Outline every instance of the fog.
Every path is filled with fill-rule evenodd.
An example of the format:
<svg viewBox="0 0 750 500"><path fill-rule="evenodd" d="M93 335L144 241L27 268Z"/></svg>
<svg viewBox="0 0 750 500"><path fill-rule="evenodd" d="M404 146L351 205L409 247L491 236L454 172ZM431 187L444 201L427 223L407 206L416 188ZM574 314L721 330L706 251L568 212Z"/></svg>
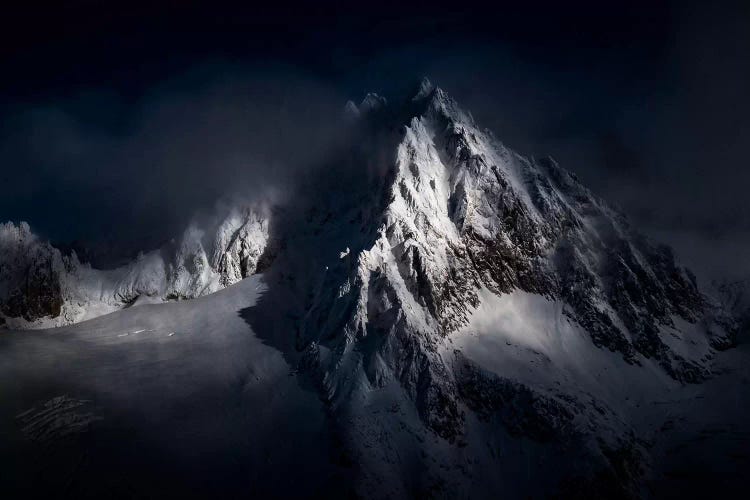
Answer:
<svg viewBox="0 0 750 500"><path fill-rule="evenodd" d="M619 207L647 234L673 245L681 259L706 277L750 276L750 213L746 201L750 175L745 147L750 143L750 63L750 8L745 1L716 5L685 2L659 4L631 2L624 6L549 6L544 15L521 5L495 13L463 8L422 10L403 7L405 17L368 9L365 23L353 12L339 12L340 16L292 16L251 26L220 24L204 12L187 11L183 21L212 35L198 39L189 32L153 31L115 44L107 34L94 33L123 58L103 61L99 50L81 48L81 39L69 44L97 62L75 69L77 59L65 52L70 69L63 84L34 77L35 92L17 90L28 81L21 73L9 79L20 96L0 100L0 180L6 189L0 199L0 219L29 221L34 229L55 242L81 240L107 254L125 254L159 244L181 230L194 213L211 209L224 196L286 196L346 135L339 116L346 99L358 100L371 90L395 100L425 74L451 94L502 141L525 155L554 157L600 196ZM34 64L30 75L44 74L44 65ZM58 72L60 65L47 55L49 66Z"/></svg>
<svg viewBox="0 0 750 500"><path fill-rule="evenodd" d="M130 103L103 88L82 92L60 101L39 103L18 110L4 121L0 155L6 192L0 201L0 211L5 219L30 221L33 228L54 241L67 242L78 239L90 245L103 246L103 251L121 254L153 247L179 233L196 213L212 210L218 199L229 197L284 197L300 173L320 161L341 134L343 98L329 87L288 68L265 68L251 71L227 64L208 64L154 85L145 95Z"/></svg>

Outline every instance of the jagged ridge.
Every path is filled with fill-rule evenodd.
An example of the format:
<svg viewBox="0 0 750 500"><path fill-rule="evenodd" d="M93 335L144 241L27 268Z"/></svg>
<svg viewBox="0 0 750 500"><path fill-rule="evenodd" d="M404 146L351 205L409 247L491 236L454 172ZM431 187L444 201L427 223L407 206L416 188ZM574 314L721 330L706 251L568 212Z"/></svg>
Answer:
<svg viewBox="0 0 750 500"><path fill-rule="evenodd" d="M35 236L26 222L0 224L0 321L13 328L34 328L65 325L101 315L132 304L140 300L163 300L192 298L214 292L254 273L266 250L269 237L268 212L259 207L239 206L231 209L226 217L210 233L191 223L178 242L174 241L158 250L139 255L137 259L129 264L113 270L98 270L80 262L75 252L65 255L48 243Z"/></svg>

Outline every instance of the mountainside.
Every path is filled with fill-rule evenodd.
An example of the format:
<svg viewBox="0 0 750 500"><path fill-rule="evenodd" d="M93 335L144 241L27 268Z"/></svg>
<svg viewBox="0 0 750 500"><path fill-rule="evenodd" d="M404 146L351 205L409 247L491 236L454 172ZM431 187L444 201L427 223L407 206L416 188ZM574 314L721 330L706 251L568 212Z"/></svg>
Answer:
<svg viewBox="0 0 750 500"><path fill-rule="evenodd" d="M374 116L392 127L396 121L401 127L393 147L394 166L387 164L391 156L369 152L353 161L367 162L382 157L381 173L363 191L377 194L347 207L316 208L320 219L314 231L341 234L342 226L351 228L340 244L341 253L332 252L326 265L325 282L309 308L300 333L300 343L319 343L332 336L348 345L368 337L403 338L429 331L429 340L440 339L466 325L483 289L497 296L519 290L563 302L565 315L588 332L594 345L619 353L627 363L641 364L646 358L656 361L676 380L699 381L708 374L702 361L713 350L731 347L737 326L720 307L701 294L690 271L676 264L670 248L653 243L632 229L623 216L598 199L551 159L528 160L505 148L488 131L482 131L441 89L432 89L426 81L412 104L414 116ZM677 323L693 324L704 333L697 339L702 345L689 355L672 339L686 333Z"/></svg>
<svg viewBox="0 0 750 500"><path fill-rule="evenodd" d="M590 192L551 159L529 160L506 148L440 89L424 80L413 100L394 108L369 96L358 109L362 136L316 184L304 216L289 215L283 250L269 276L270 293L294 294L296 300L267 298L266 304L293 303L299 365L311 375L340 423L366 482L396 485L393 495L432 488L440 469L457 467L470 477L488 461L482 440L488 426L534 442L550 442L566 464L587 464L583 471L548 465L549 478L577 477L570 490L611 495L638 495L636 485L645 472L646 450L629 423L631 407L622 400L709 378L714 353L734 345L738 324L718 303L700 292L691 273L677 264L670 249L652 242L630 227L624 217ZM519 330L524 323L536 325L525 335L497 326L476 331L477 318L499 310L520 318L511 327ZM424 468L416 485L404 476L404 453L444 458L432 468L418 460L408 467ZM466 335L482 343L506 343L484 365L465 351L487 353L486 349L476 349ZM399 450L400 461L373 453L372 435L389 436L387 448ZM381 410L414 408L374 424L362 411L369 404ZM474 468L444 449L446 442L481 455ZM460 478L454 485L438 485L448 492L463 491ZM428 441L430 433L442 438L435 446Z"/></svg>
<svg viewBox="0 0 750 500"><path fill-rule="evenodd" d="M23 222L17 226L12 223L0 224L0 323L13 328L41 328L68 324L92 318L139 302L191 298L214 292L254 273L265 251L268 240L268 216L259 207L239 206L231 209L224 219L209 232L194 225L188 227L179 240L171 242L160 249L143 254L127 265L111 270L99 270L80 262L75 252L65 255L48 243L41 240L31 232L29 225Z"/></svg>
<svg viewBox="0 0 750 500"><path fill-rule="evenodd" d="M738 322L739 331L745 334L750 333L750 279L745 278L727 282L713 283L718 299L725 309L731 313Z"/></svg>
<svg viewBox="0 0 750 500"><path fill-rule="evenodd" d="M621 498L649 496L666 474L658 459L672 456L671 438L688 439L679 412L689 411L697 423L705 410L695 402L703 387L721 376L718 352L734 346L747 318L738 318L739 289L727 289L714 298L698 289L695 277L676 262L671 250L648 239L630 226L625 217L591 192L552 159L528 159L505 147L442 90L425 80L406 102L395 103L375 94L345 108L353 140L308 177L274 216L254 208L236 209L212 230L188 229L177 244L146 254L128 266L109 271L94 270L33 237L26 225L0 225L0 308L7 324L15 328L70 323L150 298L157 301L206 295L259 271L264 288L256 300L236 311L265 348L276 350L299 386L316 392L324 406L334 442L329 456L317 458L346 471L346 492L369 498L438 497L485 498L543 496ZM197 324L209 323L213 309L196 305ZM262 435L275 430L268 423L247 432ZM237 374L240 392L254 382ZM237 287L222 293L239 301ZM702 433L699 423L688 432Z"/></svg>

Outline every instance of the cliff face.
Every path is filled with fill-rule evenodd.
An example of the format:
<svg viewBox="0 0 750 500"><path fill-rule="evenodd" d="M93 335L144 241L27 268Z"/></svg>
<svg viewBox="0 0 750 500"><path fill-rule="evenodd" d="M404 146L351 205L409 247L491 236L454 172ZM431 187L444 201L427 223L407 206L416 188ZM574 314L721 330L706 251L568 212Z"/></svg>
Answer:
<svg viewBox="0 0 750 500"><path fill-rule="evenodd" d="M23 222L18 226L8 223L0 225L0 251L4 257L0 261L0 280L3 299L0 306L3 315L9 317L20 317L28 321L47 316L55 317L60 315L63 301L62 292L59 276L64 268L64 263L59 253L47 243L41 242L31 234L29 226Z"/></svg>

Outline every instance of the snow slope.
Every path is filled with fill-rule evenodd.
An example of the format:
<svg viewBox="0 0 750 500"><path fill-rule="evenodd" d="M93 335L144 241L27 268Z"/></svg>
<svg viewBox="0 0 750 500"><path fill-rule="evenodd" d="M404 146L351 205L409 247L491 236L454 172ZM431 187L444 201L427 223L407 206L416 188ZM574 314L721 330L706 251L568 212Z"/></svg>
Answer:
<svg viewBox="0 0 750 500"><path fill-rule="evenodd" d="M264 344L239 315L242 310L251 309L265 288L260 274L214 294L189 301L130 308L71 326L36 332L5 331L0 337L0 488L6 498L37 497L41 495L92 498L112 495L126 497L180 496L188 498L227 495L282 496L303 491L312 496L326 494L333 484L338 492L346 489L346 479L329 459L334 450L324 408L314 391L303 388L294 370L276 350Z"/></svg>
<svg viewBox="0 0 750 500"><path fill-rule="evenodd" d="M0 338L0 471L0 488L9 497L122 495L142 497L167 495L201 499L209 496L348 497L355 492L366 498L405 498L430 494L437 497L516 498L558 493L568 462L577 470L591 467L592 459L580 451L603 432L600 422L583 437L564 424L560 438L554 435L555 427L538 420L544 399L518 400L513 385L496 385L510 392L505 414L495 415L490 397L468 414L463 440L452 444L428 429L398 382L361 392L344 413L323 403L299 367L288 337L294 322L270 323L269 318L253 321L265 330L259 335L248 324L249 318L268 309L258 306L270 298L264 276L257 275L216 293L193 300L130 308L75 325L43 331L6 331ZM572 395L587 405L593 395L604 413L617 416L642 442L643 452L655 456L647 471L651 486L637 493L665 498L717 491L728 499L742 477L743 454L750 442L747 418L747 343L721 356L721 373L703 384L679 384L653 364L648 370L624 362L620 356L596 348L584 332L561 313L561 304L522 291L498 297L483 290L482 301L466 327L443 341L442 356L473 362L488 374L534 389L525 395L555 399Z"/></svg>

